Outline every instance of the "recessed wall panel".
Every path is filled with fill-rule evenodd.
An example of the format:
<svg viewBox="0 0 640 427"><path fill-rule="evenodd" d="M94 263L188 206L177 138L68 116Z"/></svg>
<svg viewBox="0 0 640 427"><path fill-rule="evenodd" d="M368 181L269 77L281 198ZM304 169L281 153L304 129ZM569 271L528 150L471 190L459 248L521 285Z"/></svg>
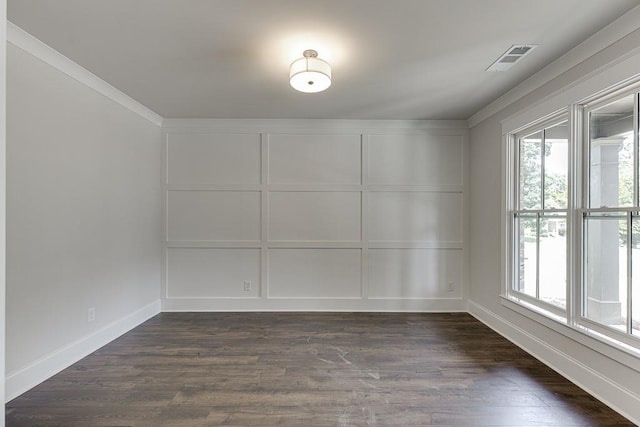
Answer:
<svg viewBox="0 0 640 427"><path fill-rule="evenodd" d="M167 196L168 216L168 241L213 241L217 240L230 241L260 241L260 192L224 191L169 191Z"/></svg>
<svg viewBox="0 0 640 427"><path fill-rule="evenodd" d="M463 214L461 193L404 192L371 192L369 196L369 218L370 222L369 239L373 241L417 241L440 242L462 242L462 220Z"/></svg>
<svg viewBox="0 0 640 427"><path fill-rule="evenodd" d="M220 249L186 248L169 248L167 254L167 289L168 297L184 298L191 297L215 298L234 297L257 297L260 289L260 249ZM245 282L249 282L250 290L245 291Z"/></svg>
<svg viewBox="0 0 640 427"><path fill-rule="evenodd" d="M361 192L272 192L269 196L269 239L273 241L359 241L361 234Z"/></svg>
<svg viewBox="0 0 640 427"><path fill-rule="evenodd" d="M370 135L369 140L369 184L398 185L459 186L463 185L463 137L458 135Z"/></svg>
<svg viewBox="0 0 640 427"><path fill-rule="evenodd" d="M173 185L213 185L236 184L260 184L260 134L168 134L167 162L168 184Z"/></svg>
<svg viewBox="0 0 640 427"><path fill-rule="evenodd" d="M449 298L460 297L462 284L462 250L458 249L369 249L369 298Z"/></svg>
<svg viewBox="0 0 640 427"><path fill-rule="evenodd" d="M361 184L361 135L315 135L293 134L270 134L269 139L269 182L273 184Z"/></svg>
<svg viewBox="0 0 640 427"><path fill-rule="evenodd" d="M361 249L270 249L269 254L269 297L276 298L359 298L361 294Z"/></svg>

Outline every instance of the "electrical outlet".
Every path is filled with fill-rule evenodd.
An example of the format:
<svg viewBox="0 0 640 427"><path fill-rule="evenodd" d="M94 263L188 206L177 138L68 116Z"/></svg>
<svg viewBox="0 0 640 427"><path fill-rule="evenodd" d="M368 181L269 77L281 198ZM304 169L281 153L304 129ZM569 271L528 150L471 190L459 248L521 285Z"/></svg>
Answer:
<svg viewBox="0 0 640 427"><path fill-rule="evenodd" d="M252 285L251 281L244 281L244 291L251 291L252 287Z"/></svg>
<svg viewBox="0 0 640 427"><path fill-rule="evenodd" d="M447 290L450 292L452 292L456 289L455 288L454 282L450 281L449 281L447 286Z"/></svg>
<svg viewBox="0 0 640 427"><path fill-rule="evenodd" d="M93 308L88 308L88 322L92 322L95 321L95 308L91 307Z"/></svg>

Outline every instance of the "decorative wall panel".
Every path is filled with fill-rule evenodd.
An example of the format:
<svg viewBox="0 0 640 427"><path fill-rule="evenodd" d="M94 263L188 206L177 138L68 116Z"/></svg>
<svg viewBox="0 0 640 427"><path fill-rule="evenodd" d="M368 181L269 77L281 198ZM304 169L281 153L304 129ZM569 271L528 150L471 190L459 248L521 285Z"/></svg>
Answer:
<svg viewBox="0 0 640 427"><path fill-rule="evenodd" d="M165 218L166 222L164 310L465 310L465 176L466 129L453 127L429 129L430 122L408 123L355 121L356 127L346 127L342 121L286 121L252 120L192 121L169 120L165 126L166 148ZM250 290L245 292L246 282L251 282Z"/></svg>

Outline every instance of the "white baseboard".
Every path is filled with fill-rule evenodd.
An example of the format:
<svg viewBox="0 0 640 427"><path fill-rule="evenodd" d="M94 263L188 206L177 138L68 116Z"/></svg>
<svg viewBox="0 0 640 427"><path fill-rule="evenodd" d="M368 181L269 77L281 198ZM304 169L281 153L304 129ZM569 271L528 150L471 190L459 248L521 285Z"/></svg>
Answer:
<svg viewBox="0 0 640 427"><path fill-rule="evenodd" d="M634 423L640 426L640 396L634 392L613 381L601 373L596 371L569 355L557 349L500 316L497 315L479 304L469 301L468 306L469 313L492 329L566 378Z"/></svg>
<svg viewBox="0 0 640 427"><path fill-rule="evenodd" d="M465 300L456 298L444 299L362 299L358 298L348 299L311 298L173 298L162 299L162 312L189 312L200 311L223 312L235 311L239 312L266 311L315 311L338 312L467 312Z"/></svg>
<svg viewBox="0 0 640 427"><path fill-rule="evenodd" d="M43 357L20 370L7 374L5 380L5 401L7 402L13 399L95 351L159 313L161 306L159 299L124 317L109 324L91 334L76 341Z"/></svg>

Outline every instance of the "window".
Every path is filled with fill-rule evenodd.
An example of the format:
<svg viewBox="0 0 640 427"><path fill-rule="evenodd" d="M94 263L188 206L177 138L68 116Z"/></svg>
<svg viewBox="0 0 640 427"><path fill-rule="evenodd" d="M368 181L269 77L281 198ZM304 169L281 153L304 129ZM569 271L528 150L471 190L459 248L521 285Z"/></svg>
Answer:
<svg viewBox="0 0 640 427"><path fill-rule="evenodd" d="M564 111L507 135L507 219L506 223L507 261L505 296L509 299L600 339L612 340L640 349L640 210L639 83L581 104L570 106Z"/></svg>
<svg viewBox="0 0 640 427"><path fill-rule="evenodd" d="M514 238L515 267L511 290L514 295L533 303L538 303L550 310L564 310L566 305L566 242L568 195L568 123L566 116L536 127L529 128L515 135L516 179L512 230Z"/></svg>
<svg viewBox="0 0 640 427"><path fill-rule="evenodd" d="M640 338L640 210L638 180L638 92L631 92L585 106L583 113L585 120L585 142L588 146L588 163L585 168L588 172L585 208L582 212L583 270L581 310L581 322L601 332L622 334L623 338L630 335Z"/></svg>

